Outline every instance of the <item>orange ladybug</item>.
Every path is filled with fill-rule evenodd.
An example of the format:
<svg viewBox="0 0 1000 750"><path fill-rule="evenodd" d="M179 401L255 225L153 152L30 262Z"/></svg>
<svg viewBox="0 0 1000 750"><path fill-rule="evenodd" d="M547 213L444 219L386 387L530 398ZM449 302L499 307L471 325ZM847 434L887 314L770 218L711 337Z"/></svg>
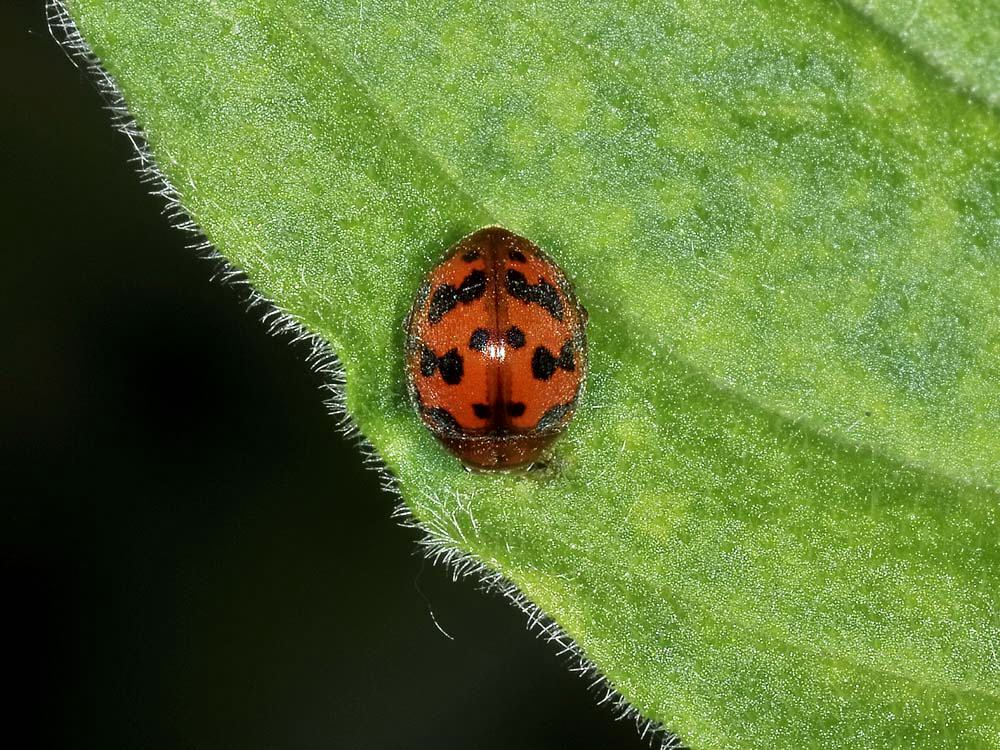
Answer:
<svg viewBox="0 0 1000 750"><path fill-rule="evenodd" d="M495 226L480 229L459 241L422 284L406 322L406 371L410 398L425 424L440 441L467 464L481 468L508 468L535 462L571 419L583 391L587 373L586 312L577 300L563 272L534 243L503 228Z"/></svg>

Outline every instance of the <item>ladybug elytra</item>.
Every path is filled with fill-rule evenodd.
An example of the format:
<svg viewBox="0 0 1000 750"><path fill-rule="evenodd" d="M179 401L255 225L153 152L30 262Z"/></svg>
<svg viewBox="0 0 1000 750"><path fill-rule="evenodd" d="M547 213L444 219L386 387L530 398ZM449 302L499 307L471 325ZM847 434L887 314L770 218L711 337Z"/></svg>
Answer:
<svg viewBox="0 0 1000 750"><path fill-rule="evenodd" d="M507 468L534 462L571 419L583 390L587 369L585 326L587 316L561 270L532 242L499 226L482 228L459 241L430 273L419 291L406 323L406 368L409 394L424 423L441 442L466 463L481 468Z"/></svg>

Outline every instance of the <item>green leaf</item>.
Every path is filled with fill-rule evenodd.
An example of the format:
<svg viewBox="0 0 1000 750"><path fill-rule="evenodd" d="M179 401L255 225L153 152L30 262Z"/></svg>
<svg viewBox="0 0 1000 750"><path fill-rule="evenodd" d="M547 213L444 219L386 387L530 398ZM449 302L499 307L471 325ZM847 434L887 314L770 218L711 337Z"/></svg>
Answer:
<svg viewBox="0 0 1000 750"><path fill-rule="evenodd" d="M966 89L967 93L993 105L1000 103L1000 67L997 63L1000 46L1000 5L994 0L913 0L907 3L896 0L847 0L849 4L891 35L917 59L934 68L936 72Z"/></svg>
<svg viewBox="0 0 1000 750"><path fill-rule="evenodd" d="M996 1L838 4L824 1L627 3L581 0L340 3L324 0L71 0L72 17L117 84L181 202L212 243L266 298L332 346L344 364L348 410L398 481L404 500L439 552L500 575L555 621L640 715L673 731L691 748L1000 748L1000 269L1000 117L995 109L1000 5ZM406 402L402 364L402 321L422 276L453 240L496 221L546 247L572 278L590 314L591 379L578 415L544 472L468 473L434 441Z"/></svg>

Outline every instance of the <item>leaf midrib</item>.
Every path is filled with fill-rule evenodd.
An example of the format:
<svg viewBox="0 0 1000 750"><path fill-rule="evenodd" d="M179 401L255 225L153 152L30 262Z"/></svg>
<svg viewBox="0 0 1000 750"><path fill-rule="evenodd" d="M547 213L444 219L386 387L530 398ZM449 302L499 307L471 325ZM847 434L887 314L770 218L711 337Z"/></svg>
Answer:
<svg viewBox="0 0 1000 750"><path fill-rule="evenodd" d="M950 83L952 88L944 87L950 96L959 91L986 111L993 117L1000 117L1000 102L992 102L966 83L956 78L952 71L928 58L922 51L915 47L908 46L896 30L881 23L872 15L866 13L849 0L826 0L826 2L845 10L861 25L869 27L874 35L885 48L893 54L911 61L919 68L923 70L927 79L938 84L942 81Z"/></svg>

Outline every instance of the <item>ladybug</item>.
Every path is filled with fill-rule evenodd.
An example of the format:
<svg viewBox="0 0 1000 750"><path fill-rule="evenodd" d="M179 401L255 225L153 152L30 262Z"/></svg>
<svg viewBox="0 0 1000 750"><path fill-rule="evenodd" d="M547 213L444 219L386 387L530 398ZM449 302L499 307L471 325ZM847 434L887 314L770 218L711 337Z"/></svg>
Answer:
<svg viewBox="0 0 1000 750"><path fill-rule="evenodd" d="M484 227L460 240L423 282L406 322L405 364L410 398L425 424L442 443L469 466L488 469L513 467L535 462L571 419L584 389L587 370L586 311L577 300L563 272L534 243L499 226Z"/></svg>

